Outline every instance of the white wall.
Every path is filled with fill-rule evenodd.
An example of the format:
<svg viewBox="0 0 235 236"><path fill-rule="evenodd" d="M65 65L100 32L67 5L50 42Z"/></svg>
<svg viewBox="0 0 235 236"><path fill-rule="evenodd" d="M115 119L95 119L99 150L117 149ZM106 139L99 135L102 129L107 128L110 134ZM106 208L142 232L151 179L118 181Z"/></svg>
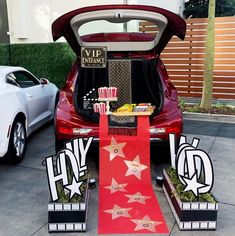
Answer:
<svg viewBox="0 0 235 236"><path fill-rule="evenodd" d="M8 9L9 27L9 34L11 43L27 43L52 42L51 25L54 20L63 14L69 11L86 6L96 5L113 4L120 4L124 3L128 1L128 4L138 4L158 6L164 8L168 9L176 13L179 13L179 7L182 6L182 0L118 0L61 0L7 0Z"/></svg>

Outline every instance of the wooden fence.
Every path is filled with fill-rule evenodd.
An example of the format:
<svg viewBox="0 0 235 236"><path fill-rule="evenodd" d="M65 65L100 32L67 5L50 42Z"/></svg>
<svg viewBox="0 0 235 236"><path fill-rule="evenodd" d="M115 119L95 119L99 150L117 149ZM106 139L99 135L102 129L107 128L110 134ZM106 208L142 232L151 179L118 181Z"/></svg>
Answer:
<svg viewBox="0 0 235 236"><path fill-rule="evenodd" d="M161 55L161 57L164 62L170 77L173 83L176 87L180 96L189 97L201 97L202 93L204 65L206 33L207 25L207 19L203 18L198 19L190 19L186 20L187 24L187 33L184 41L182 41L176 37L173 37L164 50ZM235 17L218 17L215 21L215 60L213 90L213 98L230 99L235 99ZM140 22L140 31L147 33L156 34L157 30L156 26L149 22Z"/></svg>

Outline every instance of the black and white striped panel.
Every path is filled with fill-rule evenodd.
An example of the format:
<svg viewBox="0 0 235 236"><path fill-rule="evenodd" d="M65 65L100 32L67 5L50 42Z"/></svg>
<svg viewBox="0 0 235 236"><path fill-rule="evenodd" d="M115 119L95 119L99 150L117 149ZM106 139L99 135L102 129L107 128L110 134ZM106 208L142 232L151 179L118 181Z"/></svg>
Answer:
<svg viewBox="0 0 235 236"><path fill-rule="evenodd" d="M86 207L86 204L84 203L48 203L48 211L85 211Z"/></svg>
<svg viewBox="0 0 235 236"><path fill-rule="evenodd" d="M185 203L185 201L182 205L182 210L218 210L218 203L211 203L203 202L199 202Z"/></svg>
<svg viewBox="0 0 235 236"><path fill-rule="evenodd" d="M216 229L216 221L200 221L198 222L180 222L179 227L182 230L212 230Z"/></svg>
<svg viewBox="0 0 235 236"><path fill-rule="evenodd" d="M49 223L48 226L48 231L51 232L79 232L86 231L86 223Z"/></svg>

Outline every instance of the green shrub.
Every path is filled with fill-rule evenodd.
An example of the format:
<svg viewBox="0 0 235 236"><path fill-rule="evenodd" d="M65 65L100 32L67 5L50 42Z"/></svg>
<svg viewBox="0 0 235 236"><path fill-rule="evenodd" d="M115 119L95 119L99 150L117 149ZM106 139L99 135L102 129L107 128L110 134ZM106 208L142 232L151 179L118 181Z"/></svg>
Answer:
<svg viewBox="0 0 235 236"><path fill-rule="evenodd" d="M89 175L87 170L84 176L79 178L79 182L82 181L83 181L82 185L80 187L81 195L75 194L70 200L70 195L68 190L67 193L64 189L64 187L61 181L58 181L56 185L59 199L56 201L59 202L63 203L72 202L76 203L81 202L85 202L86 192L87 186L88 188ZM72 183L73 177L74 179L73 174L72 167L70 162L68 162L67 170L68 176L68 182L71 183Z"/></svg>
<svg viewBox="0 0 235 236"><path fill-rule="evenodd" d="M179 97L178 98L179 104L181 109L184 109L186 106L185 100L183 98Z"/></svg>
<svg viewBox="0 0 235 236"><path fill-rule="evenodd" d="M46 78L60 87L64 84L68 73L75 59L75 55L67 43L42 43L40 44L12 44L8 45L9 50L8 55L5 59L6 63L0 59L0 64L5 64L16 66L21 66L29 70L39 78ZM2 50L6 50L4 45L0 45L0 56ZM9 63L7 60L8 57Z"/></svg>
<svg viewBox="0 0 235 236"><path fill-rule="evenodd" d="M212 195L209 193L204 194L200 194L198 198L194 195L192 191L190 191L184 192L185 186L183 186L179 179L177 175L176 170L171 167L169 167L166 169L168 176L169 174L170 179L176 190L176 194L174 191L172 194L175 194L179 196L182 201L187 202L197 202L195 201L210 202L214 203L216 202Z"/></svg>
<svg viewBox="0 0 235 236"><path fill-rule="evenodd" d="M0 65L10 65L10 48L9 44L1 44L0 47Z"/></svg>

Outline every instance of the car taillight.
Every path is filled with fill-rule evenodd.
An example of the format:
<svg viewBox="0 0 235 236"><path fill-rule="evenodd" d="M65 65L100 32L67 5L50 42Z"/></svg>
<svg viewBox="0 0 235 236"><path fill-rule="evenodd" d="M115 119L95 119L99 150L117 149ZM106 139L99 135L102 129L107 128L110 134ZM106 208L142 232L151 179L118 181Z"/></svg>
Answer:
<svg viewBox="0 0 235 236"><path fill-rule="evenodd" d="M59 127L58 130L59 133L66 134L73 134L73 128L65 127Z"/></svg>
<svg viewBox="0 0 235 236"><path fill-rule="evenodd" d="M90 133L92 130L93 129L83 128L73 128L73 134L77 134L78 136L78 134L82 135L86 135Z"/></svg>
<svg viewBox="0 0 235 236"><path fill-rule="evenodd" d="M167 127L166 129L166 133L170 134L171 133L175 133L176 134L180 133L180 127Z"/></svg>
<svg viewBox="0 0 235 236"><path fill-rule="evenodd" d="M150 134L163 134L167 131L166 130L165 128L150 128Z"/></svg>
<svg viewBox="0 0 235 236"><path fill-rule="evenodd" d="M150 128L150 134L164 134L177 133L177 135L180 131L180 128L178 127L165 127L167 128L162 127L160 128Z"/></svg>
<svg viewBox="0 0 235 236"><path fill-rule="evenodd" d="M58 131L60 132L58 133L68 134L81 135L85 135L89 134L92 130L93 129L83 128L76 128L64 127L60 126Z"/></svg>

